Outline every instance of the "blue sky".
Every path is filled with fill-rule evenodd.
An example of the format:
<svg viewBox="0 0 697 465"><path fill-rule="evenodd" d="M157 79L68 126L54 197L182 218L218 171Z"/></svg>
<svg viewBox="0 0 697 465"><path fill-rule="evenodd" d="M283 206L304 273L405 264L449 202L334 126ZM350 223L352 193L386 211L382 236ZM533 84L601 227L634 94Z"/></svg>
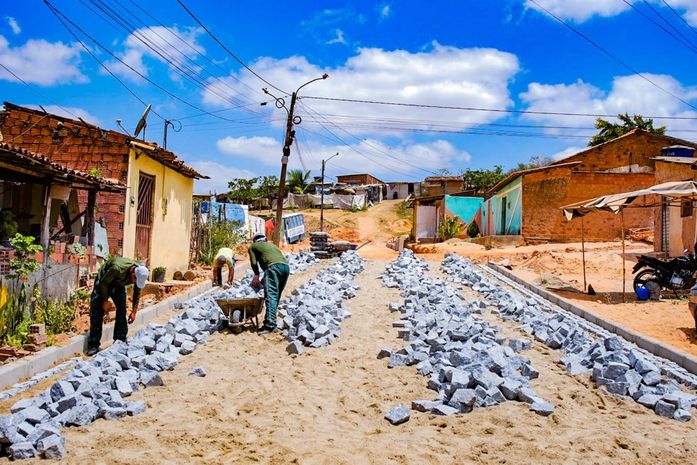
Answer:
<svg viewBox="0 0 697 465"><path fill-rule="evenodd" d="M593 117L474 111L354 103L311 99L321 97L444 106L571 113L614 114L621 112L684 118L660 120L674 136L697 141L697 0L539 0L258 2L183 1L235 57L219 46L175 0L136 2L129 0L49 0L89 50L141 100L154 106L145 137L162 144L163 118L178 121L183 130L169 133L169 148L213 179L197 184L196 191L223 190L232 177L278 174L286 113L272 104L260 88L267 87L278 96L282 95L239 64L236 57L269 83L287 93L326 72L331 77L304 87L295 113L303 119L297 127L290 168L306 167L319 175L320 159L339 153L329 164L328 175L367 171L384 180L417 180L442 168L457 172L500 164L507 168L541 154L557 158L584 147L593 131ZM117 118L131 131L145 106L90 56L42 1L4 2L0 18L0 61L30 85L23 84L0 67L0 98L21 105L39 105L58 113L70 112L106 128L117 129ZM541 9L545 8L621 60L611 59Z"/></svg>

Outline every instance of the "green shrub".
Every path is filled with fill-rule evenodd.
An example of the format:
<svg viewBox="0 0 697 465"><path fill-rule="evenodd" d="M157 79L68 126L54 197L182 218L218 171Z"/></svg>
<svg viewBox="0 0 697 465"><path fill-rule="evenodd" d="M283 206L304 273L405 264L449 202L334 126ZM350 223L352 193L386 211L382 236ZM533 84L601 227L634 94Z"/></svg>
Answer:
<svg viewBox="0 0 697 465"><path fill-rule="evenodd" d="M34 323L41 323L45 324L47 333L52 335L66 332L74 330L73 321L75 317L75 301L62 302L42 301L36 307L34 313Z"/></svg>
<svg viewBox="0 0 697 465"><path fill-rule="evenodd" d="M468 237L472 238L479 237L481 234L478 224L474 220L470 225L467 230L467 233Z"/></svg>
<svg viewBox="0 0 697 465"><path fill-rule="evenodd" d="M457 217L451 217L449 218L445 218L439 227L438 236L440 240L447 240L457 236L462 232L464 226L461 220Z"/></svg>

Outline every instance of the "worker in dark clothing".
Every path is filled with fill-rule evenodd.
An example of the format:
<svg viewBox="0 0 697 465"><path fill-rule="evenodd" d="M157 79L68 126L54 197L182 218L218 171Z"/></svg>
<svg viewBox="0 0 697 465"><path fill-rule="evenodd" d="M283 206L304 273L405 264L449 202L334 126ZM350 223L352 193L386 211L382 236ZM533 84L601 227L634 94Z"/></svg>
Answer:
<svg viewBox="0 0 697 465"><path fill-rule="evenodd" d="M126 341L128 330L128 323L133 323L137 313L141 289L145 286L149 273L146 267L131 259L120 257L111 257L104 262L96 277L90 303L90 326L87 355L91 356L100 351L104 313L109 311L110 306L109 299L111 298L116 308L114 335L114 340ZM126 286L134 284L132 309L127 319L126 313L127 307Z"/></svg>
<svg viewBox="0 0 697 465"><path fill-rule="evenodd" d="M288 262L278 247L273 244L268 243L265 235L261 234L257 234L254 238L254 242L249 248L250 263L254 274L251 285L255 288L261 287L261 281L259 277L259 266L264 272L263 286L265 291L266 311L263 327L258 334L265 334L273 332L277 330L276 319L277 308L282 292L284 289L290 273Z"/></svg>

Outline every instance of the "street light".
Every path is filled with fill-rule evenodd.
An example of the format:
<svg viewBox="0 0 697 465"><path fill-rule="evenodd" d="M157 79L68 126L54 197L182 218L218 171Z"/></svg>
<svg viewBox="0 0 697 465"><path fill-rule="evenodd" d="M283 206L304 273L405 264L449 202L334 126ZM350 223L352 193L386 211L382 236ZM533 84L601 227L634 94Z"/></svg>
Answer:
<svg viewBox="0 0 697 465"><path fill-rule="evenodd" d="M293 124L300 124L303 119L299 116L294 116L294 111L298 93L302 88L315 81L328 79L329 75L325 73L322 77L313 79L303 84L294 91L291 96L290 108L286 108L284 97L277 97L270 93L267 88L263 88L264 93L271 96L275 101L276 108L283 108L288 113L285 139L283 149L281 173L280 177L277 203L276 216L273 238L273 242L278 246L280 242L282 222L283 204L287 166L290 153L290 147L293 143L295 132L293 129Z"/></svg>
<svg viewBox="0 0 697 465"><path fill-rule="evenodd" d="M327 162L333 158L339 155L339 151L336 154L332 156L325 160L322 160L321 171L321 205L320 210L321 208L320 219L320 231L323 231L323 224L324 196L325 172L325 167Z"/></svg>

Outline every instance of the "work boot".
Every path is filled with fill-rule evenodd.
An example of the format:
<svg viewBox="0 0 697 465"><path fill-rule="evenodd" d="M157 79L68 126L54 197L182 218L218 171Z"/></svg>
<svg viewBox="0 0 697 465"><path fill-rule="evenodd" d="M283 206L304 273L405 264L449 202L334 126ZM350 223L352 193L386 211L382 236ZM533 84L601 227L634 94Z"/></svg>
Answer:
<svg viewBox="0 0 697 465"><path fill-rule="evenodd" d="M276 332L278 328L274 327L268 327L264 326L256 333L259 335L264 335Z"/></svg>
<svg viewBox="0 0 697 465"><path fill-rule="evenodd" d="M89 358L90 357L96 354L100 351L100 347L98 346L96 347L91 347L87 349L86 354Z"/></svg>

